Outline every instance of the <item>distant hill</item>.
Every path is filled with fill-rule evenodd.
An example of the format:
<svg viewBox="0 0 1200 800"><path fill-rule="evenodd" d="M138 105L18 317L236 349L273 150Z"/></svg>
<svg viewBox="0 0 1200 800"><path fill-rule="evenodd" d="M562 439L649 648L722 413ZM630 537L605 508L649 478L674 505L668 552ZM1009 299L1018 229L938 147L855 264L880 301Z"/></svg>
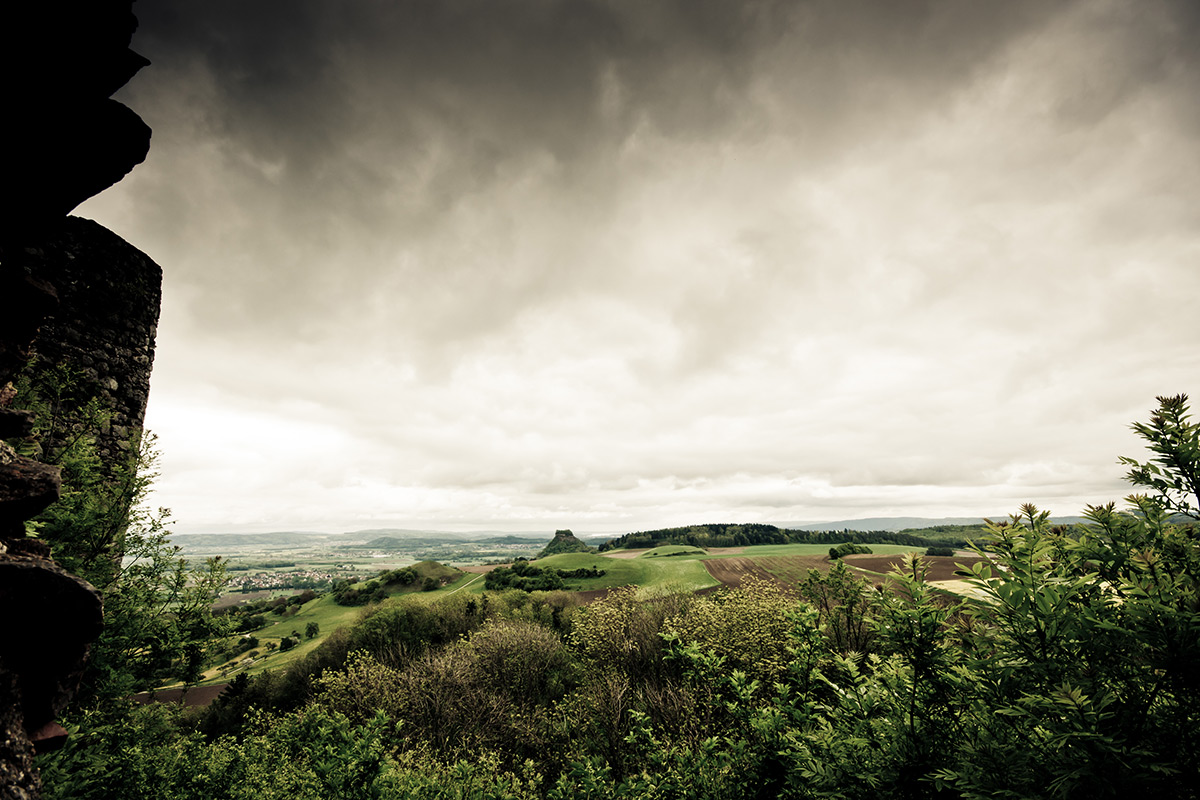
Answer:
<svg viewBox="0 0 1200 800"><path fill-rule="evenodd" d="M377 528L336 533L305 531L283 531L259 533L185 533L170 535L170 542L186 550L205 551L215 548L250 547L276 548L301 547L316 545L367 547L378 549L409 549L415 546L434 546L450 543L524 544L544 541L544 532L520 532L516 533L495 531L462 532L407 529Z"/></svg>
<svg viewBox="0 0 1200 800"><path fill-rule="evenodd" d="M590 547L574 535L571 530L557 530L551 542L537 555L538 559L563 553L582 552L587 553L594 552L595 548Z"/></svg>
<svg viewBox="0 0 1200 800"><path fill-rule="evenodd" d="M530 537L510 536L461 538L462 537L441 537L434 534L427 534L423 536L402 537L392 536L380 536L364 542L341 543L336 546L340 550L390 550L405 551L423 547L439 547L449 545L457 547L468 545L530 545L545 541L543 536Z"/></svg>
<svg viewBox="0 0 1200 800"><path fill-rule="evenodd" d="M169 542L184 549L204 549L215 546L226 547L290 547L332 542L338 537L334 534L310 532L270 532L265 533L239 534L235 533L227 534L213 533L195 534L174 534L169 536Z"/></svg>
<svg viewBox="0 0 1200 800"><path fill-rule="evenodd" d="M340 538L365 542L384 537L394 538L407 541L420 540L442 542L493 543L523 543L529 541L544 541L544 531L502 531L494 530L472 531L452 531L424 529L369 528L339 533Z"/></svg>
<svg viewBox="0 0 1200 800"><path fill-rule="evenodd" d="M1008 514L998 514L973 517L954 517L938 518L904 517L866 518L814 523L798 523L794 522L774 523L778 528L809 531L903 531L936 528L942 526L973 526L982 525L984 518L999 522L1008 519ZM1073 516L1053 517L1051 521L1057 524L1078 524L1086 521L1083 517Z"/></svg>
<svg viewBox="0 0 1200 800"><path fill-rule="evenodd" d="M339 549L344 550L353 549L376 550L404 550L414 547L435 546L445 541L413 537L414 538L402 538L391 536L382 536L370 540L366 542L340 545Z"/></svg>
<svg viewBox="0 0 1200 800"><path fill-rule="evenodd" d="M831 530L784 529L775 525L756 524L711 524L629 533L600 545L600 550L653 548L665 545L689 545L706 549L714 547L737 547L770 544L804 543L809 544L836 544L851 542L864 544L887 543L918 547L941 546L963 547L971 540L987 538L983 525L952 525L919 529L862 531L846 528Z"/></svg>

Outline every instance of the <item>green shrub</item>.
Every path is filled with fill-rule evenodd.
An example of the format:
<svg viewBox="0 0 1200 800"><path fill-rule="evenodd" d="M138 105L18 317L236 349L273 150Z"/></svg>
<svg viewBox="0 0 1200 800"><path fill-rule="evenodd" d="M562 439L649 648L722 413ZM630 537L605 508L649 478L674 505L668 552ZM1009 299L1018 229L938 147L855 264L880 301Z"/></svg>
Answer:
<svg viewBox="0 0 1200 800"><path fill-rule="evenodd" d="M830 548L829 553L829 560L836 560L846 555L861 554L870 554L873 552L870 547L852 542L848 542Z"/></svg>
<svg viewBox="0 0 1200 800"><path fill-rule="evenodd" d="M618 671L636 682L658 678L666 671L662 657L664 645L660 635L667 617L678 616L691 601L690 597L663 598L651 603L637 601L637 587L623 587L615 590L605 597L578 611L574 617L568 642L597 669Z"/></svg>
<svg viewBox="0 0 1200 800"><path fill-rule="evenodd" d="M504 695L514 704L548 705L565 695L578 681L578 669L573 657L560 638L544 626L529 621L491 621L470 635L464 646L473 659L479 681L486 690Z"/></svg>
<svg viewBox="0 0 1200 800"><path fill-rule="evenodd" d="M783 677L789 661L788 642L791 625L789 615L798 609L797 602L786 595L776 583L749 577L740 587L696 599L688 605L685 613L669 617L664 627L684 643L695 643L704 651L718 654L725 659L727 669L739 669L768 686Z"/></svg>

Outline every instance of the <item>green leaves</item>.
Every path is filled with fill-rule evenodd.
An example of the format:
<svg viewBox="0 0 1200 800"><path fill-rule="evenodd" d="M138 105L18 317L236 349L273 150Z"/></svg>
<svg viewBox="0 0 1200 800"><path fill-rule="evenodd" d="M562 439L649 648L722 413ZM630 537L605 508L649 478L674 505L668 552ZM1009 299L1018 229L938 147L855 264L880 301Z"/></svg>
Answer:
<svg viewBox="0 0 1200 800"><path fill-rule="evenodd" d="M1200 425L1191 421L1187 394L1156 397L1159 408L1152 413L1149 423L1134 422L1131 427L1146 443L1155 456L1144 462L1124 456L1119 458L1119 462L1129 467L1126 478L1133 485L1153 490L1165 508L1200 520Z"/></svg>

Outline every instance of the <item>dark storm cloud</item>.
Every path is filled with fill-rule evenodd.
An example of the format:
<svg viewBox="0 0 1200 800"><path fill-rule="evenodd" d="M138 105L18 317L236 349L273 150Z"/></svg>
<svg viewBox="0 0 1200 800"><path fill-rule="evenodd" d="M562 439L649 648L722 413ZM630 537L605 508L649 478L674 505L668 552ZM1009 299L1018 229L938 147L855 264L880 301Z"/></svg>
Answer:
<svg viewBox="0 0 1200 800"><path fill-rule="evenodd" d="M844 110L872 103L861 112L885 113L877 87L908 87L893 96L899 102L910 100L917 82L933 87L953 85L1012 37L1067 3L923 2L728 2L724 0L676 0L669 2L558 0L382 2L243 2L220 0L206 3L147 3L139 9L144 25L138 42L161 66L200 61L214 77L218 94L213 120L219 130L267 157L284 152L296 170L317 171L350 131L382 123L395 144L420 142L424 117L479 143L472 171L486 172L490 163L516 148L545 147L568 162L606 138L621 137L646 117L670 137L717 136L752 120L743 120L747 88L764 77L775 83L782 100L805 105L805 127L823 127ZM596 100L607 74L616 82L626 102L617 119L602 119ZM769 59L780 74L763 74L761 60Z"/></svg>
<svg viewBox="0 0 1200 800"><path fill-rule="evenodd" d="M1161 313L1198 289L1194 264L1200 179L1196 4L1182 0L975 1L499 0L415 2L142 0L135 47L153 60L123 98L156 129L149 161L90 207L108 224L162 262L167 279L152 411L167 454L166 477L182 514L315 522L348 512L431 520L546 519L568 506L590 520L729 518L810 517L819 509L994 511L1046 491L1066 498L1110 486L1095 501L1122 491L1112 464L1122 435L1155 393L1188 391L1198 357L1190 317Z"/></svg>
<svg viewBox="0 0 1200 800"><path fill-rule="evenodd" d="M196 93L155 126L170 129L188 125L217 151L199 170L224 184L206 190L185 174L171 177L148 206L164 228L220 213L224 232L212 233L216 269L240 286L241 303L205 291L198 301L233 325L259 327L264 306L292 317L299 335L323 336L322 325L377 287L382 275L425 298L420 308L399 310L407 334L442 342L495 330L546 299L582 288L594 290L627 254L598 255L593 237L603 237L633 178L673 168L650 151L648 164L622 163L621 152L649 137L679 147L786 138L797 168L833 157L850 142L890 135L888 125L918 116L1006 42L1061 6L1041 3L931 2L611 2L516 0L509 2L146 2L138 44L157 65L149 80ZM531 216L563 241L550 247L538 240L539 258L523 258L512 231ZM540 187L508 205L488 202L539 169ZM710 300L697 296L700 307L673 311L686 329ZM711 326L689 350L706 351L706 339L723 339Z"/></svg>

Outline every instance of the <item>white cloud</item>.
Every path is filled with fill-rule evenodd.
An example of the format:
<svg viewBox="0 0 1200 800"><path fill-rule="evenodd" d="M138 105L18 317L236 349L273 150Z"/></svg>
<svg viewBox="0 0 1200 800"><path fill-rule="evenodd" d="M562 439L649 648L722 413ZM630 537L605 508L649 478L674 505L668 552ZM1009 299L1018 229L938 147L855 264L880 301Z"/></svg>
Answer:
<svg viewBox="0 0 1200 800"><path fill-rule="evenodd" d="M1200 288L1196 143L1195 68L1163 44L1180 38L1175 4L1073 3L973 24L950 4L889 26L817 3L803 26L751 30L722 50L712 39L602 54L553 48L564 77L524 86L465 56L403 82L388 70L392 51L346 48L256 109L215 57L169 58L157 78L148 70L130 103L157 126L151 161L84 209L162 262L167 281L149 422L165 451L159 498L175 508L182 529L354 527L355 522L615 531L715 520L810 520L849 516L994 514L1031 500L1065 514L1124 493L1115 456L1139 451L1127 423L1146 416L1156 394L1197 391L1196 332L1185 302ZM893 38L907 30L945 46L944 66ZM828 47L821 27L847 47Z"/></svg>

